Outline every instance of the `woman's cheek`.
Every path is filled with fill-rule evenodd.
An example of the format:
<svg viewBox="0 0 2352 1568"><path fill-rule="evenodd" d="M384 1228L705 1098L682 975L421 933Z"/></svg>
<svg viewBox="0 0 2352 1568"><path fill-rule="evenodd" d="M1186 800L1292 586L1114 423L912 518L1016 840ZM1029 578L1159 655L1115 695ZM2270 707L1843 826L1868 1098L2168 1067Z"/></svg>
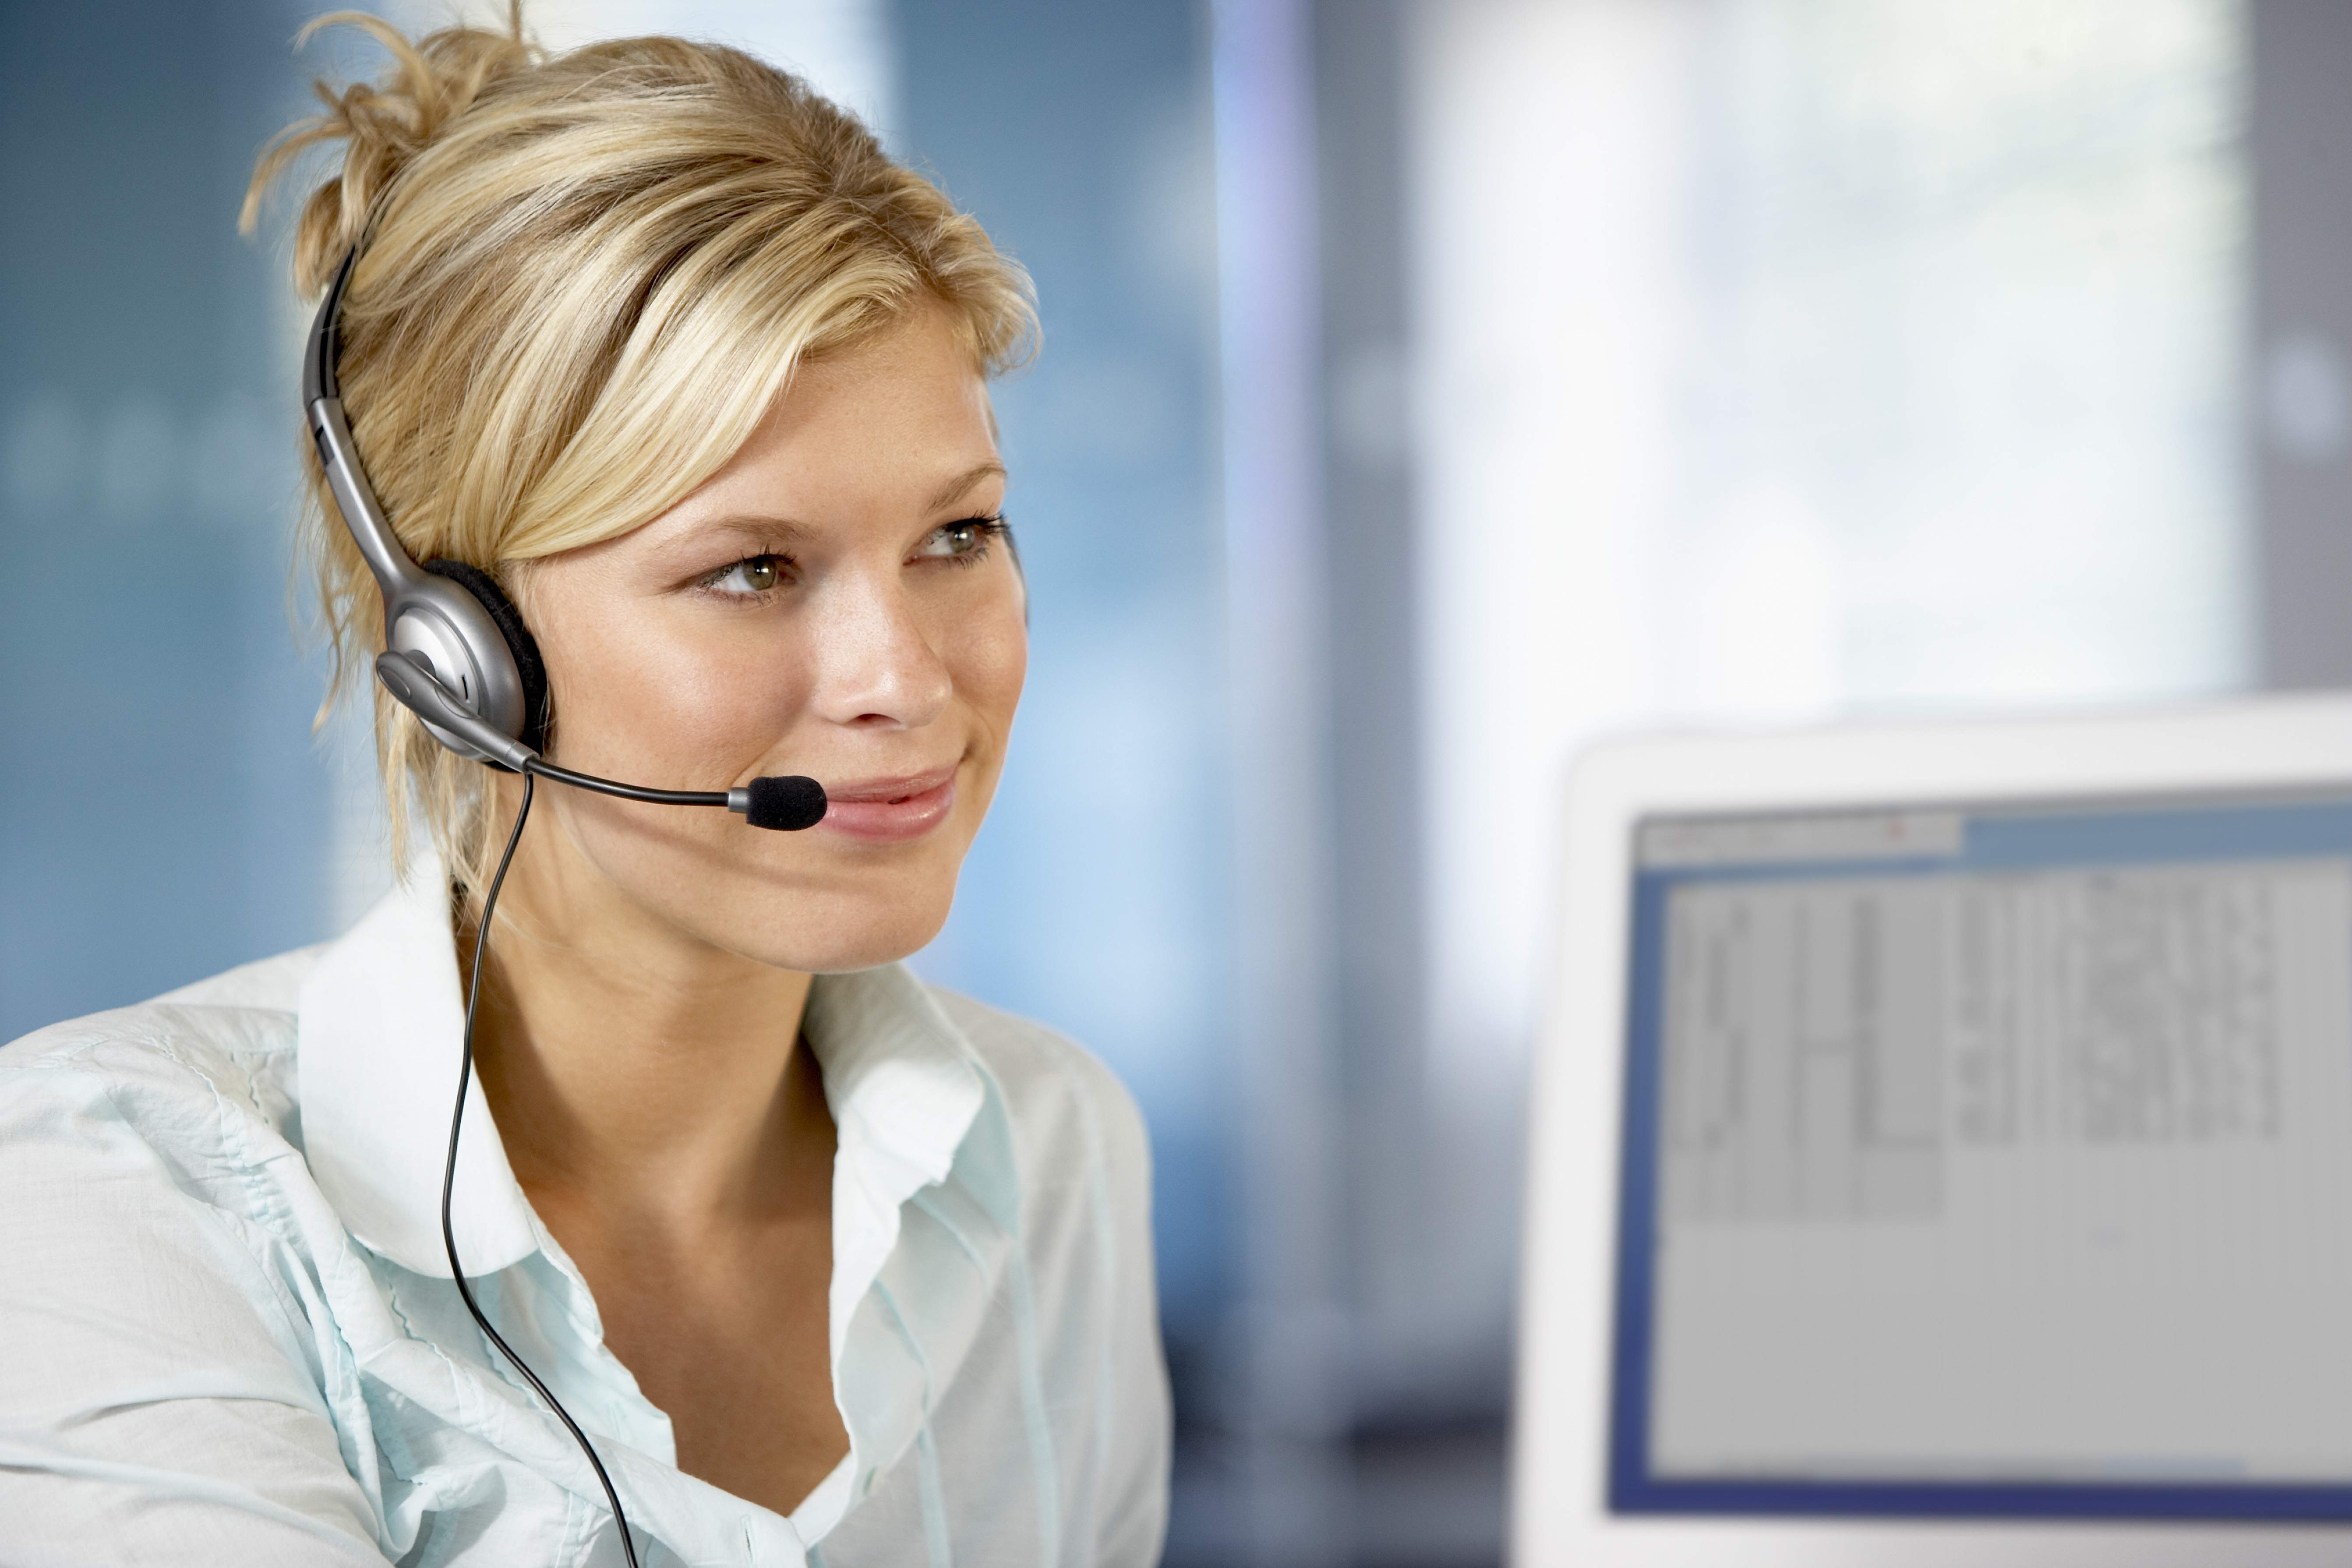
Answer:
<svg viewBox="0 0 2352 1568"><path fill-rule="evenodd" d="M1026 630L1016 611L993 614L975 625L966 645L960 650L955 664L957 683L971 704L988 717L1000 732L1009 722L1025 681L1027 645Z"/></svg>
<svg viewBox="0 0 2352 1568"><path fill-rule="evenodd" d="M705 754L724 757L733 766L747 766L774 749L793 730L808 703L807 652L796 645L786 649L771 646L721 657L707 656L677 670L676 679L664 684L661 699L687 719L691 732L680 736Z"/></svg>

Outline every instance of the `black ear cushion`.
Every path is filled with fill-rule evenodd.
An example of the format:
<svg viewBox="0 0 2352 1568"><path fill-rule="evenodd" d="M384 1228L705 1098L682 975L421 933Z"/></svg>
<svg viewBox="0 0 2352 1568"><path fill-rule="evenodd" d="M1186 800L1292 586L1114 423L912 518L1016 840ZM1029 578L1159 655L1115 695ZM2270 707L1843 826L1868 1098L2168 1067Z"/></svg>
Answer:
<svg viewBox="0 0 2352 1568"><path fill-rule="evenodd" d="M444 558L423 563L422 571L460 584L482 605L501 634L516 665L524 699L525 724L519 740L537 752L544 752L550 718L549 693L543 660L535 639L516 606L488 573L468 563Z"/></svg>

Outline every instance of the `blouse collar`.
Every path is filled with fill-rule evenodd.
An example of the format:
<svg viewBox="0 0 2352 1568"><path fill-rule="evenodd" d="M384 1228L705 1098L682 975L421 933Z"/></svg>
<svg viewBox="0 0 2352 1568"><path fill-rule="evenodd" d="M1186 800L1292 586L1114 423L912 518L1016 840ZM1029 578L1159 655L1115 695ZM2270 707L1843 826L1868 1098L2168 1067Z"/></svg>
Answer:
<svg viewBox="0 0 2352 1568"><path fill-rule="evenodd" d="M446 878L437 861L426 861L322 954L300 990L298 1048L303 1142L313 1175L353 1236L376 1253L419 1275L450 1278L438 1217L452 1100L462 1046L463 1011ZM972 1047L918 978L896 963L814 979L802 1027L820 1063L837 1135L833 1327L837 1353L847 1311L874 1279L897 1239L898 1208L919 1191L956 1177L1006 1230L1017 1223L1015 1173L996 1159L957 1159L995 1087ZM544 1233L511 1171L477 1075L468 1081L452 1223L467 1274L496 1272L541 1249Z"/></svg>

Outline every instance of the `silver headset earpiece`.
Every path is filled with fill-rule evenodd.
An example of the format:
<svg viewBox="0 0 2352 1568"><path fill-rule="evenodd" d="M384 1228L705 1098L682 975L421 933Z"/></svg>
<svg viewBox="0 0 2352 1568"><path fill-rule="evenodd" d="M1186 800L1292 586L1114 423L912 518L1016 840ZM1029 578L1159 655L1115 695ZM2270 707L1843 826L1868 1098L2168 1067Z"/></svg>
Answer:
<svg viewBox="0 0 2352 1568"><path fill-rule="evenodd" d="M519 740L527 733L530 718L525 683L513 650L489 610L463 584L421 570L400 544L365 474L341 402L336 370L339 321L342 298L356 261L356 247L345 258L321 302L306 350L302 387L306 416L333 498L382 594L386 647L406 657L435 679L459 706L504 736ZM462 736L428 721L425 727L445 745L467 757L506 764Z"/></svg>

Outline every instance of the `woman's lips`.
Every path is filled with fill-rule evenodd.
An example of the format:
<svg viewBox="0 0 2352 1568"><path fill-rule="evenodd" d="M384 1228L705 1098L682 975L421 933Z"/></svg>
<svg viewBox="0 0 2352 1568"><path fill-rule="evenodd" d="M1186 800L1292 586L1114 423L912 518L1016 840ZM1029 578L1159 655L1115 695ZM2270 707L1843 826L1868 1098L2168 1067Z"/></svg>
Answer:
<svg viewBox="0 0 2352 1568"><path fill-rule="evenodd" d="M901 778L851 782L827 789L828 807L819 827L866 842L887 843L910 840L927 835L946 819L954 804L956 768L950 766Z"/></svg>

